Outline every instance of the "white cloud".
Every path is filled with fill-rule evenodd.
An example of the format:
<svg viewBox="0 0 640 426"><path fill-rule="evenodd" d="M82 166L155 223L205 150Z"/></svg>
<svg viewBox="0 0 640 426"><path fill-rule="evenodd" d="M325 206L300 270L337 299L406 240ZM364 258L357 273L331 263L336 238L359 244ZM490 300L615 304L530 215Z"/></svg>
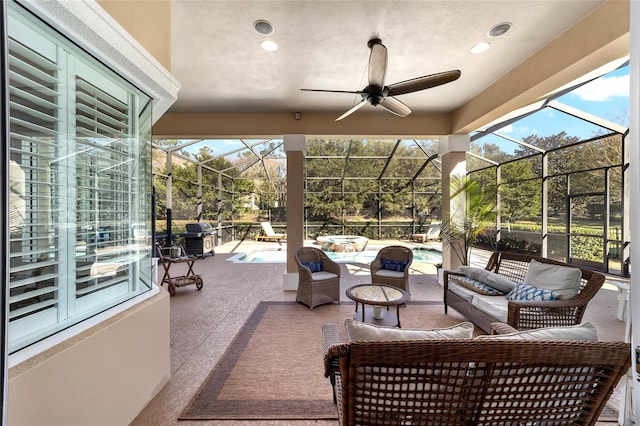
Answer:
<svg viewBox="0 0 640 426"><path fill-rule="evenodd" d="M500 132L507 133L512 133L514 130L513 125L511 124L505 126L500 129Z"/></svg>
<svg viewBox="0 0 640 426"><path fill-rule="evenodd" d="M575 95L579 96L582 100L587 101L601 102L610 100L613 97L629 97L630 86L629 75L623 75L621 76L615 76L598 79L577 89L572 92Z"/></svg>

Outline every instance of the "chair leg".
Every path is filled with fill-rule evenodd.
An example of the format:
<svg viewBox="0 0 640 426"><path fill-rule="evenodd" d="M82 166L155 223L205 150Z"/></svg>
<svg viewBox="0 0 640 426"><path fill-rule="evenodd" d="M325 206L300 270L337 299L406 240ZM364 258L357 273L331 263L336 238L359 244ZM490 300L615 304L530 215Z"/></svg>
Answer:
<svg viewBox="0 0 640 426"><path fill-rule="evenodd" d="M337 402L337 399L335 387L335 373L336 372L332 371L329 378L330 379L331 387L332 387L333 399L334 404L338 403Z"/></svg>

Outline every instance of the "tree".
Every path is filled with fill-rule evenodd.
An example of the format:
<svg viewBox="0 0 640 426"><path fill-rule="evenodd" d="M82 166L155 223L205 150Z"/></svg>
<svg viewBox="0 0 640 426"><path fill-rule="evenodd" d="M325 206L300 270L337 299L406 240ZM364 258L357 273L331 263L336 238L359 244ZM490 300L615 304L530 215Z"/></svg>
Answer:
<svg viewBox="0 0 640 426"><path fill-rule="evenodd" d="M502 219L507 220L528 219L528 218L540 215L542 202L541 179L535 174L530 161L521 160L509 163L501 167L501 183L499 188L499 192L501 199L501 208L500 212Z"/></svg>
<svg viewBox="0 0 640 426"><path fill-rule="evenodd" d="M253 192L253 183L246 179L233 178L237 173L232 163L224 158L220 157L214 157L211 149L207 146L203 146L197 153L188 155L193 158L193 162L174 157L176 161L172 162L172 216L176 219L197 219L198 194L197 177L198 163L203 164L202 181L202 207L203 217L217 217L219 193L218 175L217 171L223 171L228 176L222 179L223 191L222 202L228 201L227 206L224 210L230 214L242 208L246 202L246 196L236 196L232 199L229 194L232 190L240 194L249 194ZM158 194L166 194L166 185L163 179L156 179L156 189ZM157 175L167 175L166 164L160 170L156 170ZM163 200L156 196L157 209L162 207ZM158 211L158 216L162 218L162 212ZM154 167L161 167L159 161Z"/></svg>

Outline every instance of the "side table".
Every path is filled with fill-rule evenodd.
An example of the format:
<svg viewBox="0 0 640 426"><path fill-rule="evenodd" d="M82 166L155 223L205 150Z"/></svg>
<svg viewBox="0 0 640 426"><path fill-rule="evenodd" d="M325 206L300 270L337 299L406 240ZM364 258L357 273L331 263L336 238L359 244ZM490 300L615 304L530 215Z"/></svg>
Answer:
<svg viewBox="0 0 640 426"><path fill-rule="evenodd" d="M353 319L372 324L393 327L401 327L400 322L400 315L399 306L409 301L409 294L403 290L392 286L377 284L364 284L351 287L346 290L346 296L350 299L356 301L356 309ZM388 308L396 306L395 313Z"/></svg>

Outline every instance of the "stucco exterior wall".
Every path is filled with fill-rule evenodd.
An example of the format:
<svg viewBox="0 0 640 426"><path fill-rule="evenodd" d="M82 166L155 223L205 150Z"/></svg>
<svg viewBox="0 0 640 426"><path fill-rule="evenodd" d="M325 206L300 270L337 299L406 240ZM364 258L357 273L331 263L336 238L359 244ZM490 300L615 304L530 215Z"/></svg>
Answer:
<svg viewBox="0 0 640 426"><path fill-rule="evenodd" d="M168 70L171 71L171 2L164 0L159 1L149 0L129 0L125 1L119 0L98 0L97 3L108 13L156 59Z"/></svg>
<svg viewBox="0 0 640 426"><path fill-rule="evenodd" d="M161 289L156 295L74 337L59 344L40 354L17 365L9 370L8 424L16 426L23 425L67 425L128 425L168 381L171 373L170 366L169 297L167 292Z"/></svg>

